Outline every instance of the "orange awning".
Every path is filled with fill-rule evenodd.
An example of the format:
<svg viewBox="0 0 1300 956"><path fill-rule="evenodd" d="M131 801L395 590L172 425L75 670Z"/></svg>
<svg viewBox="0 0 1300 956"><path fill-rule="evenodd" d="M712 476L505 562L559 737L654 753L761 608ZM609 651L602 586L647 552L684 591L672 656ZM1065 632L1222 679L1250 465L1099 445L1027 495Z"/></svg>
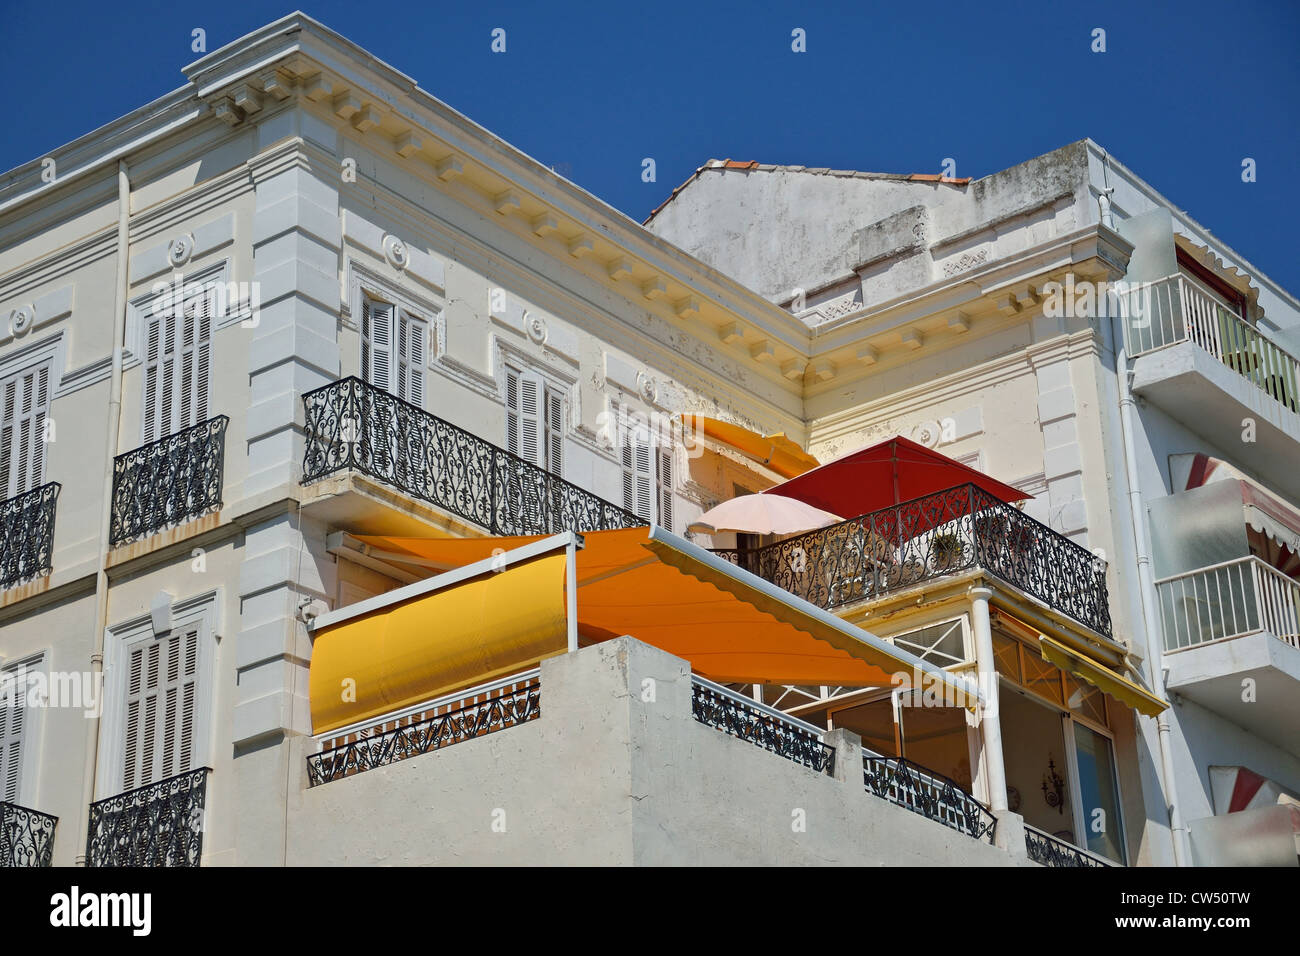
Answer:
<svg viewBox="0 0 1300 956"><path fill-rule="evenodd" d="M583 644L629 635L689 661L694 672L717 681L781 685L892 686L898 673L909 686L918 679L944 691L952 699L974 709L979 695L964 678L946 672L841 619L794 596L655 526L588 533L576 557L578 635ZM466 568L543 540L539 537L464 539L357 536L369 546L370 556L393 562L414 558L414 567ZM539 603L537 613L547 620L556 596L542 589L535 596L515 591L509 598L514 619L527 619L530 601ZM445 591L401 605L431 620L449 620L441 607ZM465 639L460 628L450 630L428 627L429 645ZM374 644L361 628L353 637L354 653L364 656ZM320 682L323 692L335 692L329 681ZM430 687L447 683L430 677Z"/></svg>
<svg viewBox="0 0 1300 956"><path fill-rule="evenodd" d="M680 417L687 430L693 430L734 449L766 466L786 479L795 477L817 467L820 462L782 432L764 436L738 425L700 415L684 414Z"/></svg>

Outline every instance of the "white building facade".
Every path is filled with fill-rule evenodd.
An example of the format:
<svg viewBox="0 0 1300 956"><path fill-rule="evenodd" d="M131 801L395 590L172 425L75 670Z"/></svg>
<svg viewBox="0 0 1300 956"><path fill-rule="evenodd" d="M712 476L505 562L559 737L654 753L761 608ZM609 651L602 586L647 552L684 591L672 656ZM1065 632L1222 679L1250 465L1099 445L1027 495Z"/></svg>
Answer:
<svg viewBox="0 0 1300 956"><path fill-rule="evenodd" d="M1128 510L1113 336L1095 316L1046 316L1044 283L1072 271L1092 281L1125 277L1149 242L1123 226L1167 205L1088 142L1041 159L1042 176L1011 170L975 184L845 178L868 188L866 213L844 204L851 249L790 247L788 276L771 252L712 232L688 213L707 173L642 228L461 116L338 34L297 13L190 64L184 87L53 153L53 182L40 158L0 178L0 522L0 662L6 686L40 691L0 712L0 810L32 861L61 865L502 862L778 862L1161 863L1173 858L1162 798L1168 759L1186 820L1208 815L1204 745L1288 790L1297 786L1295 749L1215 710L1216 689L1169 657L1170 689L1187 685L1164 751L1151 724L1038 653L1040 637L1150 674L1162 652L1143 628L1156 593L1188 549L1136 533ZM436 754L322 778L324 752L352 754L449 705L441 697L335 736L313 734L315 620L458 567L398 553L400 541L493 538L510 554L522 536L654 527L679 537L711 505L791 476L742 442L684 428L682 416L703 416L758 438L779 434L827 459L893 433L909 435L1034 494L1023 513L1044 523L1027 554L1081 568L1057 603L1014 573L952 562L840 603L738 577L736 588L833 630L858 625L864 645L882 638L908 666L1056 693L1059 741L999 740L991 699L934 717L945 746L924 774L914 753L861 751L893 691L716 687L634 632L585 636L517 682L549 702L537 722ZM1137 356L1134 466L1144 506L1171 493L1161 456L1204 451L1288 495L1286 481L1156 411L1156 393L1197 370L1163 369L1157 348ZM702 724L720 708L799 740L802 757L784 761ZM1254 284L1247 305L1283 326L1295 303L1243 263ZM645 674L663 687L661 734L634 707ZM791 829L792 808L854 822L851 831ZM792 315L778 289L804 274L809 312ZM1113 227L1098 223L1094 192L1114 178ZM527 823L494 844L495 810ZM1291 421L1277 413L1263 435L1281 449ZM911 791L937 795L926 814L901 809ZM1094 803L1120 822L1086 835ZM1289 674L1286 653L1262 641L1271 668ZM1094 580L1088 548L1104 550L1110 571ZM143 838L131 826L144 815L164 822ZM1016 676L994 666L997 653L1016 656ZM780 248L782 214L761 232ZM1124 570L1150 564L1149 589ZM673 537L701 568L713 559ZM603 728L587 747L578 728ZM738 552L730 538L699 542Z"/></svg>

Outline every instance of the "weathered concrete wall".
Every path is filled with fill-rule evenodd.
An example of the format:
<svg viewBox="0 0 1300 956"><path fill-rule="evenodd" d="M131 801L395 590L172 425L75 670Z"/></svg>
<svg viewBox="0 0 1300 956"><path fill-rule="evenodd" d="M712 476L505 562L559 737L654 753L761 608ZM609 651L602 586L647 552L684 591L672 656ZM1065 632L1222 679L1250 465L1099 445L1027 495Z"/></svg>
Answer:
<svg viewBox="0 0 1300 956"><path fill-rule="evenodd" d="M304 760L297 754L298 787L290 796L288 864L295 865L376 864L440 864L957 865L1025 865L1023 854L986 845L864 792L856 738L843 734L836 778L822 775L695 721L691 714L690 672L686 662L626 637L542 663L542 716L529 724L308 790Z"/></svg>

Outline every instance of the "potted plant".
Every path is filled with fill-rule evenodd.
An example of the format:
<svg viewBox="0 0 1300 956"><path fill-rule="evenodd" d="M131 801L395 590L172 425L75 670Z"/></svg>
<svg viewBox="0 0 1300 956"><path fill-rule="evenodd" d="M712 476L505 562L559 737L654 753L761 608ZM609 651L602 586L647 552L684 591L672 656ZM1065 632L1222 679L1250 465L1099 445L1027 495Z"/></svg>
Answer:
<svg viewBox="0 0 1300 956"><path fill-rule="evenodd" d="M947 570L961 564L964 556L965 548L964 543L958 534L950 532L944 532L935 536L932 543L932 565L937 570Z"/></svg>

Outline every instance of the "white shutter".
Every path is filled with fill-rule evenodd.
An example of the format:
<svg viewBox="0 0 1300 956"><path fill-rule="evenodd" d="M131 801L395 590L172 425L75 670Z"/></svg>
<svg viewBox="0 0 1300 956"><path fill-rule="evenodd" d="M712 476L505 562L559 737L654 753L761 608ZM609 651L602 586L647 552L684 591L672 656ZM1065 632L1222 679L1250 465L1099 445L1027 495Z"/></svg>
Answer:
<svg viewBox="0 0 1300 956"><path fill-rule="evenodd" d="M506 444L508 452L519 455L519 374L508 367L505 372L506 376Z"/></svg>
<svg viewBox="0 0 1300 956"><path fill-rule="evenodd" d="M49 408L51 367L47 364L17 373L0 382L0 454L0 499L17 496L40 485L44 475L44 431Z"/></svg>
<svg viewBox="0 0 1300 956"><path fill-rule="evenodd" d="M653 522L654 484L654 460L648 434L644 428L630 427L620 407L619 413L624 474L623 479L624 508L634 513L647 522Z"/></svg>
<svg viewBox="0 0 1300 956"><path fill-rule="evenodd" d="M207 287L185 298L178 310L161 311L153 308L146 324L142 439L147 443L163 438L206 420L209 407L211 344L214 293Z"/></svg>
<svg viewBox="0 0 1300 956"><path fill-rule="evenodd" d="M375 301L363 296L362 305L362 374L364 381L386 391L391 391L392 337L394 309L392 305Z"/></svg>
<svg viewBox="0 0 1300 956"><path fill-rule="evenodd" d="M125 733L122 789L129 790L183 773L193 768L195 720L199 678L198 648L199 630L196 626L159 639L135 643L128 651Z"/></svg>
<svg viewBox="0 0 1300 956"><path fill-rule="evenodd" d="M0 802L21 803L21 796L24 728L27 721L25 703L28 691L28 668L20 665L0 672Z"/></svg>
<svg viewBox="0 0 1300 956"><path fill-rule="evenodd" d="M543 456L544 450L543 405L545 389L541 376L532 372L519 373L507 368L506 375L507 437L507 449L532 464L544 466Z"/></svg>
<svg viewBox="0 0 1300 956"><path fill-rule="evenodd" d="M549 472L563 478L564 409L562 392L547 388L545 392L545 451L546 457L545 466Z"/></svg>
<svg viewBox="0 0 1300 956"><path fill-rule="evenodd" d="M161 359L165 351L162 341L163 329L163 319L161 315L154 314L148 319L145 335L145 350L143 416L143 442L148 443L159 437L160 424L158 417L160 413L162 378Z"/></svg>
<svg viewBox="0 0 1300 956"><path fill-rule="evenodd" d="M188 412L178 424L180 429L206 421L208 417L211 347L211 335L214 307L214 294L201 294L193 301L187 304L186 315L187 324L186 333L187 350L191 357L188 364L191 372L185 379Z"/></svg>
<svg viewBox="0 0 1300 956"><path fill-rule="evenodd" d="M661 448L657 449L658 457L658 514L657 523L666 530L673 531L673 455L671 447L667 448Z"/></svg>
<svg viewBox="0 0 1300 956"><path fill-rule="evenodd" d="M398 397L422 409L424 400L425 350L429 327L425 321L408 313L403 309L399 313L398 336Z"/></svg>

